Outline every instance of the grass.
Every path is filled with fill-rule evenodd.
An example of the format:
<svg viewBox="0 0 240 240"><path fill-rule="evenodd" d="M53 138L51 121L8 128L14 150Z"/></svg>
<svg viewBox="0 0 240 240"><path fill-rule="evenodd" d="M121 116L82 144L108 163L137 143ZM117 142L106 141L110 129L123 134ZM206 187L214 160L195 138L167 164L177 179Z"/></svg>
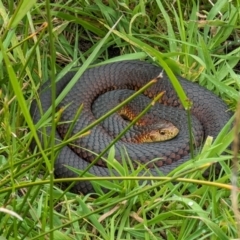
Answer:
<svg viewBox="0 0 240 240"><path fill-rule="evenodd" d="M110 167L117 170L121 176L112 181L107 178L99 179L94 177L96 193L83 196L62 190L57 183L75 179L54 179L53 170L56 149L61 146L54 146L53 139L50 143L51 149L44 149L38 141L39 151L31 152L29 147L32 138L37 139L37 127L33 125L29 111L31 101L36 97L39 86L50 77L54 81L72 68L77 67L79 76L90 66L95 66L103 63L131 59L146 59L161 64L175 83L179 97L184 100L185 96L175 78L175 72L211 90L225 101L234 112L239 98L239 13L240 1L217 0L212 2L203 0L198 4L193 1L137 1L61 1L41 1L23 0L16 3L7 0L0 2L0 21L1 25L0 36L0 105L0 140L0 239L171 239L240 239L240 231L238 206L239 202L238 192L237 161L239 157L236 147L234 172L225 160L232 159L233 153L226 148L239 132L239 128L235 131L227 132L228 126L221 132L215 142L208 140L196 162L190 162L179 167L170 175L151 179L153 185L147 185L147 178L142 177L140 183L136 177L138 169L131 173L123 166L114 161L114 151L112 147L107 160ZM209 180L201 176L206 167L206 163L211 164L217 160L222 164L222 172L216 176L213 168ZM40 125L45 125L53 109L43 116ZM106 186L110 190L107 194L102 192L100 185ZM63 95L72 87L68 86ZM188 169L187 173L182 173L184 169ZM128 163L127 154L123 153ZM50 122L55 123L50 117Z"/></svg>

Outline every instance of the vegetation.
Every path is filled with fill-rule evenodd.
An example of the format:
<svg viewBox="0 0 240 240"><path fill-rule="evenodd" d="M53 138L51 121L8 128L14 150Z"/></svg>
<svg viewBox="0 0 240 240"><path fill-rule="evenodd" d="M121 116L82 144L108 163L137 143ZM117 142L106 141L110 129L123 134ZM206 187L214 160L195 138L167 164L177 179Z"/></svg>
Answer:
<svg viewBox="0 0 240 240"><path fill-rule="evenodd" d="M101 183L107 185L110 191L105 195L95 180L96 193L85 196L65 191L57 185L63 179L54 179L53 172L56 146L50 150L30 152L30 143L36 136L37 127L33 125L29 111L32 100L36 97L39 86L50 77L55 81L57 72L61 76L76 66L80 75L87 67L105 63L129 59L143 59L161 64L171 74L176 73L211 90L225 101L234 112L239 98L239 50L240 1L217 0L187 1L152 0L146 1L113 0L105 1L64 0L46 1L23 0L17 1L6 0L0 2L0 21L1 25L0 36L0 124L0 239L131 239L212 239L240 239L240 223L237 170L237 146L234 153L235 159L233 167L224 160L233 160L233 153L227 147L238 134L239 130L227 132L228 125L213 143L210 138L197 158L198 168L193 161L189 161L190 171L183 173L183 165L167 177L151 178L152 186L146 185L146 181L116 179L112 182L105 178ZM212 167L208 180L201 175L216 160L223 166L220 174L216 175ZM110 151L108 162L112 161L114 152ZM118 164L119 172L128 171Z"/></svg>

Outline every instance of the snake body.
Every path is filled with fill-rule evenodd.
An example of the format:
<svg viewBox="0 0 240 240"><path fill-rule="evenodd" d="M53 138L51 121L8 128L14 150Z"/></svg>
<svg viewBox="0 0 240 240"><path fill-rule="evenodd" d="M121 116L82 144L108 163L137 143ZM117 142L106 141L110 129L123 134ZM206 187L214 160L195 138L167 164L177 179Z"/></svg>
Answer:
<svg viewBox="0 0 240 240"><path fill-rule="evenodd" d="M61 117L62 122L73 120L79 106L83 103L83 109L80 116L73 129L71 134L75 134L94 121L96 117L93 113L92 108L94 102L100 95L112 90L121 89L129 89L136 90L142 87L152 79L156 78L162 71L160 67L141 61L122 61L88 69L81 77L65 97L59 105L58 108L66 107ZM166 174L190 158L189 153L189 132L186 126L187 117L185 112L180 114L174 109L183 108L167 76L164 72L157 83L143 93L150 98L155 96L160 92L165 92L160 102L165 105L163 112L170 116L168 119L180 129L178 136L170 141L159 143L149 143L139 144L120 141L115 145L116 159L121 159L121 152L124 145L131 160L136 160L145 164L149 161L155 158L162 158L154 164L159 168L160 171ZM212 93L199 85L178 77L179 81L188 97L194 103L191 110L193 130L197 147L201 139L211 135L214 139L230 118L231 114L228 110L227 106L222 100ZM75 141L74 144L79 145L75 150L67 146L63 147L58 154L55 164L55 173L56 177L76 177L75 173L65 167L66 165L72 167L84 170L96 156L83 149L85 148L97 153L100 153L114 139L107 132L104 126L97 126L92 129L90 134ZM51 97L50 81L48 81L42 86L39 96L43 113L52 106ZM70 71L56 83L56 94L59 95L76 73ZM89 173L99 176L110 176L108 168L104 166L102 159L98 164L90 168ZM93 188L90 182L84 181L80 181L74 185L74 191L80 191L84 193L92 192ZM30 111L35 124L41 119L41 113L35 99L32 103ZM66 123L59 126L56 132L56 144L61 138L68 130L70 123ZM159 175L157 171L152 168L151 173L154 175ZM40 140L44 137L40 128L39 133ZM51 127L47 127L47 134L51 133ZM157 107L151 111L157 114ZM199 131L198 124L199 121L201 126Z"/></svg>

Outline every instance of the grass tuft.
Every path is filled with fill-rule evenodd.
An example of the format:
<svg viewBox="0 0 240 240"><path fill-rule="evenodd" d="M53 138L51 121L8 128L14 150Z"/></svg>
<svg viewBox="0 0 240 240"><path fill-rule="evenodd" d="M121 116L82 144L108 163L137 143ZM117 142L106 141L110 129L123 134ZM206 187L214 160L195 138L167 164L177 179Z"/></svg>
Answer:
<svg viewBox="0 0 240 240"><path fill-rule="evenodd" d="M180 166L167 176L151 177L144 176L137 178L138 172L144 170L144 165L130 172L125 165L131 161L125 152L121 153L125 163L120 164L114 160L114 147L110 149L106 162L113 174L116 170L119 176L101 178L85 175L81 180L89 180L93 182L96 193L84 195L76 194L60 188L58 183L77 179L54 179L53 173L56 154L59 149L74 139L69 139L56 146L54 142L54 130L51 143L46 137L45 143L48 147L44 149L37 135L38 129L51 123L56 125L54 108L43 114L42 118L36 126L32 122L29 110L32 100L36 98L39 87L51 76L52 84L73 68L79 71L56 101L56 106L67 93L86 69L109 62L136 59L148 60L160 64L168 74L181 100L185 104L186 97L174 74L179 74L209 89L224 100L232 111L236 111L239 100L239 58L240 50L239 37L240 1L218 0L214 1L204 0L196 2L188 0L184 1L112 1L77 1L69 0L43 1L23 0L16 2L5 0L0 3L0 124L0 239L157 239L240 239L239 218L238 175L239 145L235 144L234 155L234 172L226 160L233 159L233 153L227 148L233 141L238 142L239 124L234 130L228 131L234 121L234 116L214 141L208 139L196 159ZM220 174L216 175L213 167L210 171L209 179L202 178L202 173L217 161L222 167ZM31 153L30 144L33 138L37 143L39 149ZM108 189L107 194L102 190L102 186ZM54 83L52 86L54 99ZM81 118L81 107L79 113Z"/></svg>

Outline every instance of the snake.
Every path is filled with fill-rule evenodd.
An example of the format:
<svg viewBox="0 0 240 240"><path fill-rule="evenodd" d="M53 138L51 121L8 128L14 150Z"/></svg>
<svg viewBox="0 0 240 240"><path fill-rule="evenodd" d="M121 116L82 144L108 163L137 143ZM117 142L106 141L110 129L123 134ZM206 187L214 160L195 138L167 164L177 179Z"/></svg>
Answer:
<svg viewBox="0 0 240 240"><path fill-rule="evenodd" d="M87 69L81 76L71 89L57 106L56 111L63 109L59 123L55 132L55 143L58 145L71 127L71 136L76 134L103 115L107 111L113 107L112 100L106 100L102 103L101 96L115 91L137 91L151 80L156 78L161 74L156 83L143 92L139 97L145 107L159 92L165 92L158 102L150 109L150 113L157 117L161 115L162 120L170 122L179 129L179 134L170 140L161 142L146 142L142 143L130 142L121 139L114 144L115 154L115 159L121 161L124 149L131 161L146 165L147 171L150 175L159 176L159 172L165 175L169 173L180 165L191 159L190 152L190 141L188 125L187 126L188 117L168 76L162 68L154 64L139 60L125 60L94 67ZM192 102L191 111L191 124L194 137L194 144L196 148L200 147L208 136L215 138L231 117L232 115L224 101L210 91L196 83L191 82L177 75L177 78L188 98ZM67 166L82 170L86 169L96 157L94 153L99 154L114 140L114 134L108 132L103 122L103 125L99 124L91 129L90 133L80 137L71 144L65 145L61 148L56 156L54 171L56 178L69 178L79 176L67 167ZM41 87L36 98L31 102L30 112L34 125L39 122L43 114L52 106L51 87L51 81L47 80ZM119 175L118 171L110 169L106 166L104 158L107 154L95 164L89 168L88 173L100 177L115 175ZM70 71L56 82L56 95L58 97L75 75L76 71ZM77 181L71 191L85 193L95 192L94 185L89 181ZM38 130L38 135L42 143L46 135L50 137L52 128L49 124L44 127L41 125ZM119 124L119 114L114 114L109 117L110 127L114 133ZM132 92L128 92L124 94L122 92L119 97L114 96L118 104L132 94ZM80 106L83 106L79 118L71 125ZM36 144L33 140L32 148L35 149ZM139 175L147 174L146 172L140 171ZM159 159L156 161L150 161L153 159Z"/></svg>

